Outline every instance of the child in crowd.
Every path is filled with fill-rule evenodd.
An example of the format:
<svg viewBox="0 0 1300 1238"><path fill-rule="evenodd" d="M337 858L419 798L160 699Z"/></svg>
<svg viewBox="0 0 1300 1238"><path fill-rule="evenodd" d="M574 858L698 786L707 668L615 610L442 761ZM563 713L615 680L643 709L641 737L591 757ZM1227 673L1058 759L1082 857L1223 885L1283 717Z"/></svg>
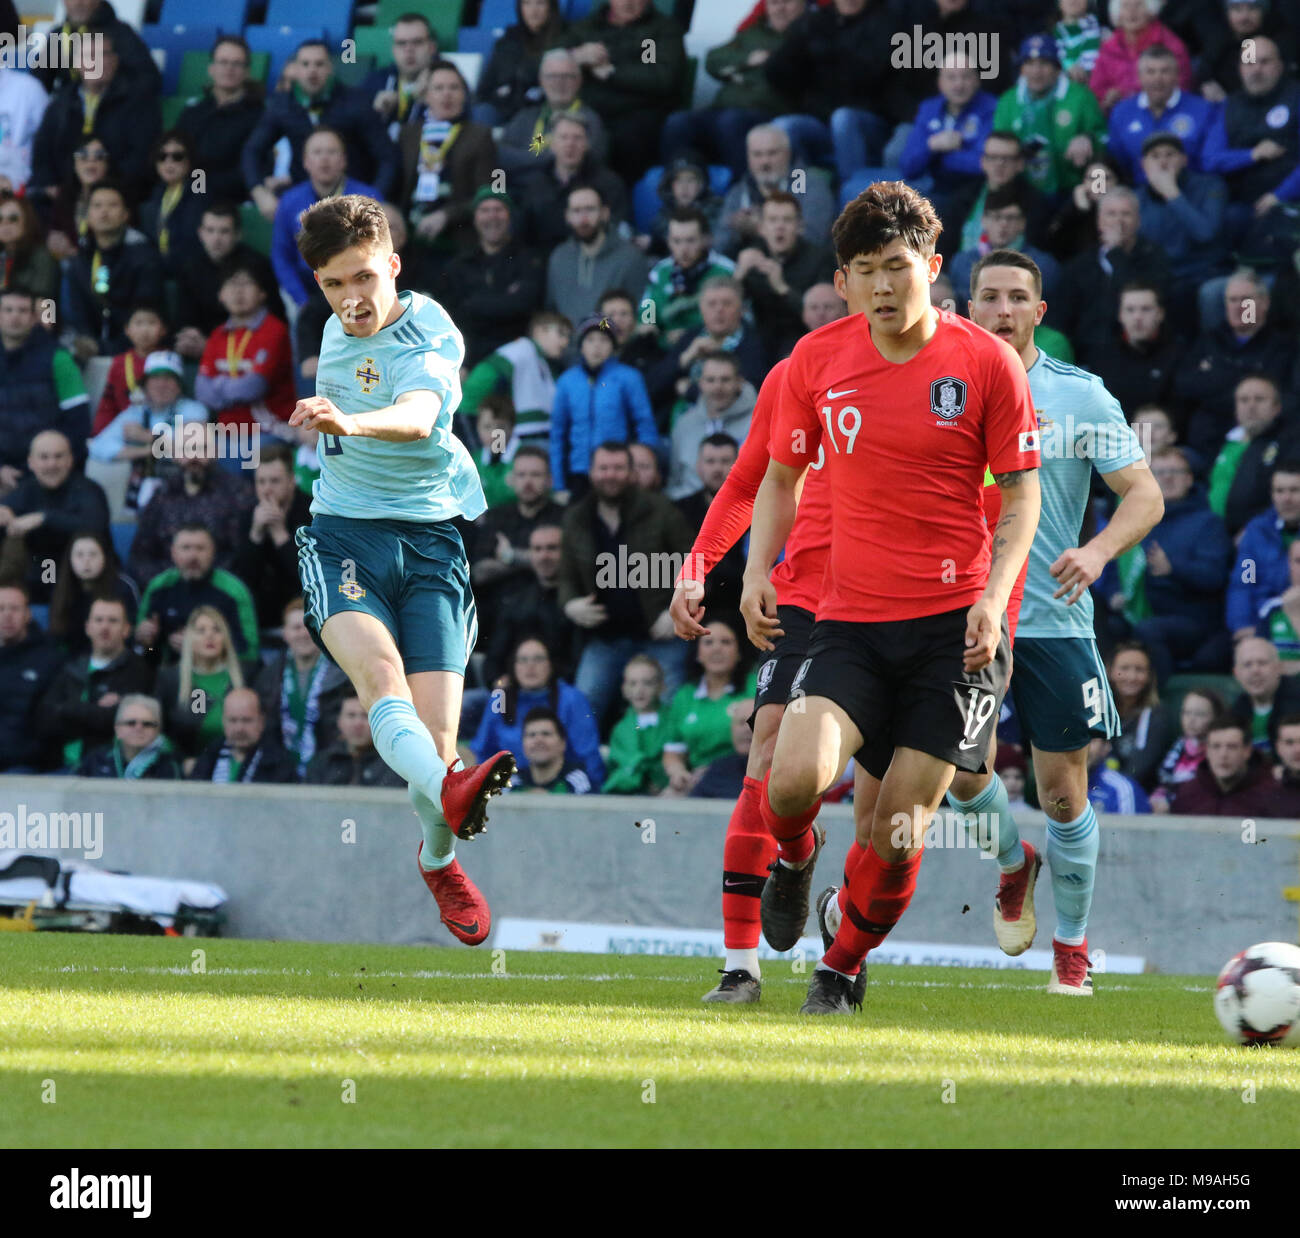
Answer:
<svg viewBox="0 0 1300 1238"><path fill-rule="evenodd" d="M625 665L622 682L622 694L629 707L611 733L607 775L603 790L607 794L658 794L668 783L662 760L666 719L662 709L663 673L658 663L647 654L636 654Z"/></svg>
<svg viewBox="0 0 1300 1238"><path fill-rule="evenodd" d="M150 355L160 349L169 329L157 306L141 303L130 312L124 332L132 344L131 349L113 357L104 389L96 410L92 433L97 435L130 405L144 402L143 384L145 363Z"/></svg>
<svg viewBox="0 0 1300 1238"><path fill-rule="evenodd" d="M1187 692L1182 701L1180 712L1180 735L1165 755L1158 772L1159 783L1150 796L1152 811L1166 814L1178 786L1194 777L1205 753L1205 741L1211 721L1225 712L1225 706L1218 694L1209 690L1195 689Z"/></svg>

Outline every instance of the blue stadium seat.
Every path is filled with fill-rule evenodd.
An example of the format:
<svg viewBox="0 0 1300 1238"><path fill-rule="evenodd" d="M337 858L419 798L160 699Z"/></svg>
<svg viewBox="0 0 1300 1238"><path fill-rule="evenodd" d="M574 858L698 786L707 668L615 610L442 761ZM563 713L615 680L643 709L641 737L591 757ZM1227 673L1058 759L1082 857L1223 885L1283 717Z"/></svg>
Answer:
<svg viewBox="0 0 1300 1238"><path fill-rule="evenodd" d="M657 191L664 172L664 166L656 166L649 169L637 183L633 191L633 222L638 232L648 232L662 204ZM712 165L708 168L711 191L720 198L725 194L731 183L731 169L721 165Z"/></svg>
<svg viewBox="0 0 1300 1238"><path fill-rule="evenodd" d="M269 0L264 22L267 27L290 27L323 25L327 33L325 37L333 43L338 43L351 34L353 23L353 0Z"/></svg>
<svg viewBox="0 0 1300 1238"><path fill-rule="evenodd" d="M570 22L580 20L588 16L593 4L593 0L565 0L565 15Z"/></svg>
<svg viewBox="0 0 1300 1238"><path fill-rule="evenodd" d="M516 0L483 0L478 19L478 28L500 29L518 24ZM477 48L468 48L464 46L464 30L462 30L458 44L458 50L480 50Z"/></svg>
<svg viewBox="0 0 1300 1238"><path fill-rule="evenodd" d="M123 564L127 561L137 528L137 522L133 520L129 522L113 522L110 530L114 549L119 559Z"/></svg>
<svg viewBox="0 0 1300 1238"><path fill-rule="evenodd" d="M460 52L481 54L486 64L497 41L497 31L491 27L482 26L474 28L462 28L458 33L457 47Z"/></svg>
<svg viewBox="0 0 1300 1238"><path fill-rule="evenodd" d="M214 17L219 17L223 30L240 31L248 19L250 0L222 0L219 11L210 0L163 0L158 20L159 24L167 26L182 25L205 26L212 24Z"/></svg>
<svg viewBox="0 0 1300 1238"><path fill-rule="evenodd" d="M293 55L298 45L306 39L328 38L324 27L317 25L293 27L285 26L275 27L263 25L259 26L246 26L244 36L252 51L268 53L270 60L267 85L268 91L273 91L284 66Z"/></svg>
<svg viewBox="0 0 1300 1238"><path fill-rule="evenodd" d="M216 25L197 26L184 24L172 25L143 25L140 30L141 38L151 50L162 50L165 54L163 73L163 96L175 94L180 78L185 52L192 50L208 51L220 32Z"/></svg>

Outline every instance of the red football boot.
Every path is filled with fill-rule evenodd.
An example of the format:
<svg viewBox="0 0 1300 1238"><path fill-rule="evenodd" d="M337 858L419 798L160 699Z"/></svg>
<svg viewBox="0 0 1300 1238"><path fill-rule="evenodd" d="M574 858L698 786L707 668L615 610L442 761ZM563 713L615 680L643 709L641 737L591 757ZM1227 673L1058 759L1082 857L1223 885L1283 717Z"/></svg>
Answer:
<svg viewBox="0 0 1300 1238"><path fill-rule="evenodd" d="M489 935L491 924L491 914L487 901L465 873L456 859L440 870L426 871L418 858L422 850L422 840L417 851L417 862L422 878L439 906L441 922L463 943L472 946L482 943Z"/></svg>
<svg viewBox="0 0 1300 1238"><path fill-rule="evenodd" d="M998 944L1005 954L1016 956L1026 951L1032 943L1036 930L1036 920L1034 906L1034 892L1042 861L1041 857L1029 843L1023 843L1024 861L1022 868L1012 873L1002 873L995 903L994 926Z"/></svg>
<svg viewBox="0 0 1300 1238"><path fill-rule="evenodd" d="M509 752L503 751L474 766L449 770L442 781L441 806L449 828L458 839L471 839L487 827L486 807L489 799L503 790L508 784L516 769L514 757Z"/></svg>
<svg viewBox="0 0 1300 1238"><path fill-rule="evenodd" d="M1066 945L1053 939L1053 963L1047 993L1074 996L1093 996L1093 984L1086 940L1078 946Z"/></svg>

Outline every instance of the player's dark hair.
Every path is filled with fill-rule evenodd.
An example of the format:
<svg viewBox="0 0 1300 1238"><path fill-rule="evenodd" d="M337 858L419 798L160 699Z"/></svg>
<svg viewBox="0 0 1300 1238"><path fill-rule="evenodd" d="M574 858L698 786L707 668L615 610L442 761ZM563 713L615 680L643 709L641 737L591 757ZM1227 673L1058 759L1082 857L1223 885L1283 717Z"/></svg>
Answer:
<svg viewBox="0 0 1300 1238"><path fill-rule="evenodd" d="M357 193L319 201L305 210L300 217L301 228L297 237L297 245L302 256L313 271L318 270L339 254L356 246L375 248L387 253L392 251L392 241L387 217L380 202Z"/></svg>
<svg viewBox="0 0 1300 1238"><path fill-rule="evenodd" d="M1206 733L1207 737L1215 731L1234 730L1238 732L1249 749L1253 743L1250 725L1235 715L1226 712L1218 715L1211 721Z"/></svg>
<svg viewBox="0 0 1300 1238"><path fill-rule="evenodd" d="M969 293L971 300L975 299L980 277L983 271L991 267L1011 267L1028 271L1031 276L1035 298L1041 300L1042 286L1042 271L1034 260L1021 252L1009 249L996 249L981 257L973 266L971 271Z"/></svg>
<svg viewBox="0 0 1300 1238"><path fill-rule="evenodd" d="M543 707L534 707L527 712L522 721L522 728L526 729L532 722L549 722L553 724L560 738L567 744L568 736L567 730L555 710Z"/></svg>
<svg viewBox="0 0 1300 1238"><path fill-rule="evenodd" d="M702 234L707 235L712 231L705 213L696 206L675 206L669 213L668 218L669 223L687 224L692 223L698 224Z"/></svg>
<svg viewBox="0 0 1300 1238"><path fill-rule="evenodd" d="M910 251L925 259L932 257L943 226L929 200L901 181L873 183L847 205L833 225L832 236L838 263L845 268L858 256L876 254L894 241L901 240Z"/></svg>
<svg viewBox="0 0 1300 1238"><path fill-rule="evenodd" d="M734 437L724 432L718 432L705 437L700 444L700 449L706 446L713 447L728 447L738 452L739 445Z"/></svg>
<svg viewBox="0 0 1300 1238"><path fill-rule="evenodd" d="M515 672L515 663L521 648L525 643L536 642L545 649L551 667L547 684L549 706L553 710L558 709L558 676L556 670L554 653L548 641L539 634L530 634L520 638L511 649L506 668L504 687L495 691L501 692L502 718L507 725L514 725L517 711L520 688ZM488 707L494 709L497 703L494 699Z"/></svg>

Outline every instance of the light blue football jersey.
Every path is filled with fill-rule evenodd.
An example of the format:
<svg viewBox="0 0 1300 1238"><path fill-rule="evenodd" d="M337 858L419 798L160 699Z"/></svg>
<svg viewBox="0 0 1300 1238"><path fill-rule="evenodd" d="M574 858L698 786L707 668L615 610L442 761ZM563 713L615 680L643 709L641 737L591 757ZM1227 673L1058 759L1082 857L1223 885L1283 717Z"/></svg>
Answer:
<svg viewBox="0 0 1300 1238"><path fill-rule="evenodd" d="M428 439L402 443L359 437L322 436L317 450L322 472L313 485L312 513L353 518L437 522L461 516L471 521L487 509L479 474L466 448L453 433L453 414L461 399L460 370L465 353L461 334L439 303L414 291L399 293L403 314L371 337L348 336L336 314L331 316L324 330L315 389L347 414L359 416L394 404L399 396L413 390L434 390L443 400Z"/></svg>
<svg viewBox="0 0 1300 1238"><path fill-rule="evenodd" d="M1049 569L1065 550L1079 546L1079 534L1089 497L1093 467L1103 475L1145 459L1138 438L1125 419L1121 407L1097 376L1040 352L1027 374L1040 429L1041 516L1032 546L1016 638L1094 637L1093 603L1090 591L1069 607L1066 596L1052 597L1059 586Z"/></svg>

